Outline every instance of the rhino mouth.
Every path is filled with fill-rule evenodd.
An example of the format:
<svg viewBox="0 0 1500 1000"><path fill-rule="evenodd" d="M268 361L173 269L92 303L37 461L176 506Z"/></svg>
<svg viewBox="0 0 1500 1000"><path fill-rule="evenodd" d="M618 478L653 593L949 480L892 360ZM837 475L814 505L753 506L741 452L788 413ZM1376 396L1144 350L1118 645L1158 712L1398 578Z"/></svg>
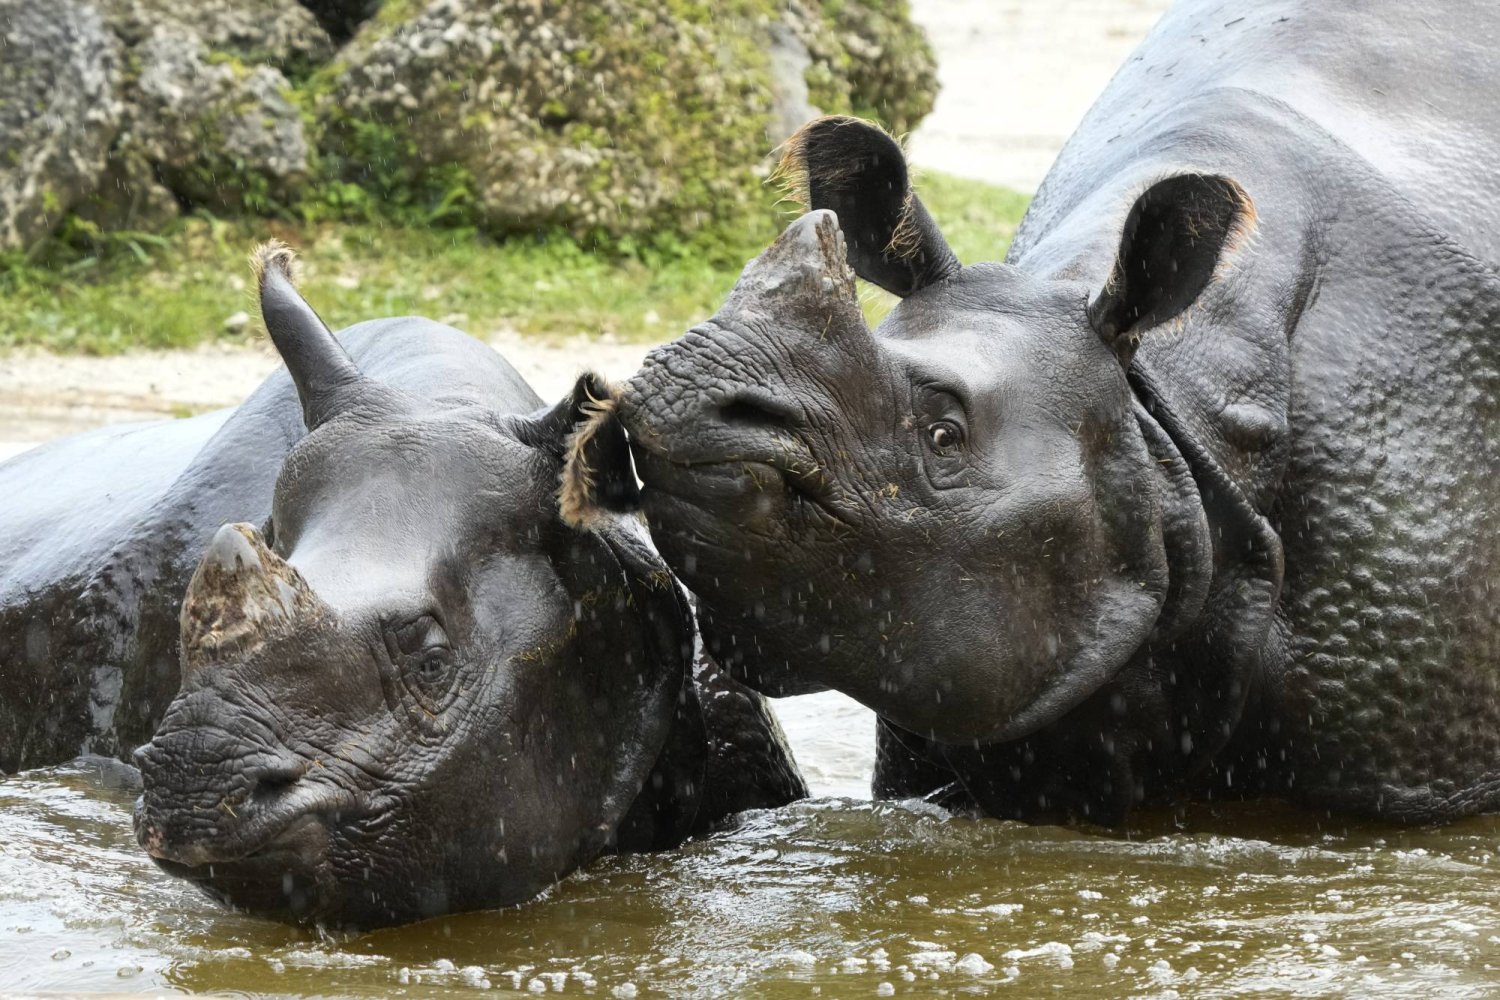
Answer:
<svg viewBox="0 0 1500 1000"><path fill-rule="evenodd" d="M199 837L173 836L173 827L192 827L203 807L186 805L166 810L149 808L144 794L136 802L134 817L135 832L139 845L160 865L175 874L250 859L258 855L284 852L290 846L307 843L306 830L311 823L329 830L368 816L373 810L350 792L323 785L294 787L267 800L235 803L223 798L212 811L241 819L230 830ZM224 815L215 815L211 825L220 824Z"/></svg>
<svg viewBox="0 0 1500 1000"><path fill-rule="evenodd" d="M191 864L153 853L153 861L164 873L187 881L221 904L271 916L290 917L297 920L315 919L336 909L338 898L332 858L332 834L324 816L305 814L296 818L251 852L227 858Z"/></svg>
<svg viewBox="0 0 1500 1000"><path fill-rule="evenodd" d="M823 500L828 494L824 476L811 457L773 456L748 452L732 452L721 457L696 457L689 459L674 456L665 449L654 449L632 438L632 451L638 473L648 486L654 485L654 480L677 480L694 479L715 480L748 479L761 488L782 483L788 491L811 500Z"/></svg>
<svg viewBox="0 0 1500 1000"><path fill-rule="evenodd" d="M842 520L837 487L800 435L783 426L761 426L747 420L747 427L720 422L699 428L680 442L676 433L664 433L646 413L626 404L620 415L628 434L636 470L647 489L696 507L714 507L737 500L754 500L759 508L767 507L767 500L781 494L792 509L807 506Z"/></svg>

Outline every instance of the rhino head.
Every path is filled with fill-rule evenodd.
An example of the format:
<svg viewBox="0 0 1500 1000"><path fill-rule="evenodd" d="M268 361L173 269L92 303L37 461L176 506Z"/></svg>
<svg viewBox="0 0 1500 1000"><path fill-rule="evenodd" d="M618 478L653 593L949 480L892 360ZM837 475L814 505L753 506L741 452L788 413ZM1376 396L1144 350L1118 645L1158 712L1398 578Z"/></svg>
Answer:
<svg viewBox="0 0 1500 1000"><path fill-rule="evenodd" d="M837 688L903 728L935 740L962 744L1016 739L1050 723L1108 681L1152 634L1167 635L1201 608L1210 573L1207 528L1192 479L1143 415L1127 374L1139 338L1188 310L1237 241L1251 212L1242 191L1224 178L1193 175L1161 179L1122 207L1106 279L1093 283L1065 274L1043 278L1002 263L961 267L909 184L900 147L876 127L850 119L821 119L794 136L786 164L812 208L748 266L725 304L709 321L651 354L608 417L628 428L644 489L642 501L660 550L696 597L705 644L741 679L769 695ZM856 293L856 274L902 298L877 331L867 328Z"/></svg>
<svg viewBox="0 0 1500 1000"><path fill-rule="evenodd" d="M295 383L308 432L284 460L267 525L230 524L218 530L193 577L181 610L181 688L152 740L136 752L145 787L134 816L137 839L165 870L193 880L218 899L263 914L340 925L371 926L524 901L609 845L666 739L692 655L691 622L680 593L637 526L617 518L597 518L588 531L571 528L559 518L557 492L565 452L585 449L594 489L635 490L623 437L572 438L573 427L605 389L588 376L557 406L528 415L505 414L462 401L422 399L366 377L291 284L286 251L273 248L260 256L260 297L267 328Z"/></svg>

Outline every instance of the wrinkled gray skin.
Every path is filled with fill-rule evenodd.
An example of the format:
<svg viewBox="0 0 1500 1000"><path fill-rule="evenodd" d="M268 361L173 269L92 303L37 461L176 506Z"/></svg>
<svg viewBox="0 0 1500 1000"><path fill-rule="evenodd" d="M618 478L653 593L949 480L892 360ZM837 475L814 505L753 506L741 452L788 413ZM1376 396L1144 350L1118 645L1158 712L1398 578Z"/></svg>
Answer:
<svg viewBox="0 0 1500 1000"><path fill-rule="evenodd" d="M1500 565L1500 52L1500 8L1484 2L1179 2L1114 79L1061 155L1026 216L1005 263L959 267L908 185L900 150L870 127L843 119L814 122L792 141L787 166L814 208L753 263L716 317L650 357L619 405L646 485L643 502L661 550L698 598L705 640L741 679L772 695L834 686L880 713L878 794L930 795L1004 817L1122 822L1133 806L1191 796L1277 794L1317 807L1415 823L1500 809L1500 603L1490 591ZM844 255L855 272L904 298L873 335L860 317Z"/></svg>
<svg viewBox="0 0 1500 1000"><path fill-rule="evenodd" d="M457 331L417 318L364 322L334 339L273 261L266 267L261 302L272 337L287 364L237 409L182 421L79 435L0 465L0 494L7 497L0 539L0 763L5 770L62 762L82 752L136 757L144 783L135 818L137 838L165 870L195 881L214 897L261 914L341 926L375 926L447 912L520 903L605 850L664 848L742 808L779 805L806 793L764 704L694 654L693 622L679 590L635 521L604 518L583 532L560 521L555 494L567 439L595 385L585 376L570 397L549 410L499 355ZM597 480L633 483L623 438L611 452L597 440L590 457Z"/></svg>

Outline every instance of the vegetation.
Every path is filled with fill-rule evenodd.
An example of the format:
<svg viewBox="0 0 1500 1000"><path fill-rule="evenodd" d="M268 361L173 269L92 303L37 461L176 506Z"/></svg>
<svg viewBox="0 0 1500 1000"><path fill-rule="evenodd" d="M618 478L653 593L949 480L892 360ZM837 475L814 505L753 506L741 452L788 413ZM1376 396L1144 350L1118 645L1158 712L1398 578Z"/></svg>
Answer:
<svg viewBox="0 0 1500 1000"><path fill-rule="evenodd" d="M739 267L696 254L641 247L621 256L590 253L563 233L495 242L472 229L438 229L416 224L224 220L202 215L184 219L165 234L74 232L0 262L0 348L33 345L61 351L109 353L135 347L185 347L216 337L251 339L258 335L259 322L227 323L239 311L256 316L245 255L256 242L275 235L303 251L305 292L334 328L373 317L420 313L477 333L506 327L541 337L608 333L625 340L668 339L712 312L733 283ZM918 188L963 262L1002 258L1027 203L1026 196L985 184L942 175L919 177ZM873 320L889 308L889 298L873 290L865 300Z"/></svg>

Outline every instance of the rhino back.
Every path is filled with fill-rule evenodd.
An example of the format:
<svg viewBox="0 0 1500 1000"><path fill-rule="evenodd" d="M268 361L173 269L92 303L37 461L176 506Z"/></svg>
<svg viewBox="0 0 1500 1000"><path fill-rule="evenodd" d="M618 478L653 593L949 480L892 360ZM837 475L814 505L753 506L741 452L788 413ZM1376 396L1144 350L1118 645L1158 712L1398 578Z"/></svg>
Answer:
<svg viewBox="0 0 1500 1000"><path fill-rule="evenodd" d="M456 401L481 405L503 413L529 413L541 407L543 402L515 369L492 347L454 328L420 317L402 317L361 322L338 333L360 370L367 375L427 399Z"/></svg>
<svg viewBox="0 0 1500 1000"><path fill-rule="evenodd" d="M234 411L226 409L184 420L155 421L101 428L41 445L0 464L0 496L4 496L4 533L0 535L0 602L7 604L57 578L82 571L129 526L145 517Z"/></svg>
<svg viewBox="0 0 1500 1000"><path fill-rule="evenodd" d="M1500 58L1500 8L1483 0L1357 0L1334 4L1305 0L1224 3L1213 0L1180 0L1169 11L1115 75L1049 171L1016 238L1014 256L1021 255L1101 187L1112 187L1142 159L1141 137L1167 138L1161 165L1212 169L1221 152L1218 146L1170 141L1181 126L1228 123L1251 144L1272 145L1280 137L1263 122L1240 122L1233 102L1201 100L1214 92L1237 91L1318 132L1329 149L1386 179L1394 196L1407 199L1447 233L1488 261L1500 259L1500 203L1492 197L1500 146ZM1290 183L1306 191L1339 177L1294 177Z"/></svg>

